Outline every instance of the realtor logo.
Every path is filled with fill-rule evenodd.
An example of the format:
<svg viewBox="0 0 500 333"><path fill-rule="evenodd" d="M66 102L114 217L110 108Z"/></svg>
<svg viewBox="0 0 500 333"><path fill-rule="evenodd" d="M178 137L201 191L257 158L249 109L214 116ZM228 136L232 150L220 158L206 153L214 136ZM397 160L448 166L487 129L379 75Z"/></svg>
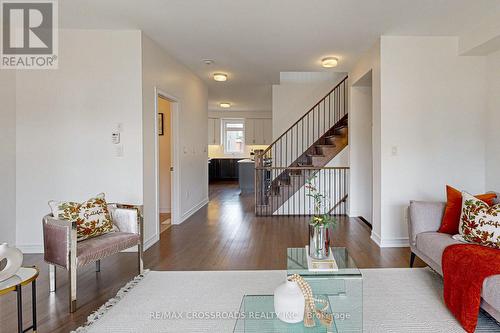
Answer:
<svg viewBox="0 0 500 333"><path fill-rule="evenodd" d="M4 69L57 69L57 49L58 43L57 24L57 2L54 0L44 0L27 2L18 0L2 0L1 5L2 32L1 49L0 53L1 59L0 67Z"/></svg>

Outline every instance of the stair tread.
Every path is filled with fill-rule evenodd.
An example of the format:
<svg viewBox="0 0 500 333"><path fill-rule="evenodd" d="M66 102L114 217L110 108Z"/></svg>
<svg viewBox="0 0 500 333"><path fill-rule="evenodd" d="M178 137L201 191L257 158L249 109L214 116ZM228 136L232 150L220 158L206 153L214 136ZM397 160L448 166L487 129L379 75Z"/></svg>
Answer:
<svg viewBox="0 0 500 333"><path fill-rule="evenodd" d="M341 136L344 134L342 133L338 133L332 132L332 134L326 135L324 136L327 137Z"/></svg>

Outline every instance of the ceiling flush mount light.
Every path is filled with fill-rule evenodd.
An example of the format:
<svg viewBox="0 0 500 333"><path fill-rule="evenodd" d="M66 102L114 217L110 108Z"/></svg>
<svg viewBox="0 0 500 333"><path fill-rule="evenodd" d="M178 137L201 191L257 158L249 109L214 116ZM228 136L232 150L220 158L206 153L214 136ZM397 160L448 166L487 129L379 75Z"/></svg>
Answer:
<svg viewBox="0 0 500 333"><path fill-rule="evenodd" d="M227 74L221 73L215 73L213 76L213 78L215 81L222 82L226 81L228 77L227 78Z"/></svg>
<svg viewBox="0 0 500 333"><path fill-rule="evenodd" d="M334 57L326 57L321 60L322 67L327 68L332 68L337 66L338 64L338 59Z"/></svg>
<svg viewBox="0 0 500 333"><path fill-rule="evenodd" d="M224 103L220 103L219 106L222 108L230 108L231 106L231 104L227 102L222 102Z"/></svg>

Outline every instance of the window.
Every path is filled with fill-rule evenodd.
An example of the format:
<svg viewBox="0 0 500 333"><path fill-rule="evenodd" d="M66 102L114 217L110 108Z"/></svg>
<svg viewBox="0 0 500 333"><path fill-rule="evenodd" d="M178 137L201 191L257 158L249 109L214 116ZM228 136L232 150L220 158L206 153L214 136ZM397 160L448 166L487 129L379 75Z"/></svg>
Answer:
<svg viewBox="0 0 500 333"><path fill-rule="evenodd" d="M223 136L224 154L239 154L244 152L244 119L222 119L223 132Z"/></svg>

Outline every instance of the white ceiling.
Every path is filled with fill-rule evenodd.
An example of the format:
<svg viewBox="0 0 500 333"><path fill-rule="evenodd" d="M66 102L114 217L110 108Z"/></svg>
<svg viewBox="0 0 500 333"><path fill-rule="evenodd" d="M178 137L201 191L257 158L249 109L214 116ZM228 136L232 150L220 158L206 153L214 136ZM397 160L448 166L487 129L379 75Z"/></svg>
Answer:
<svg viewBox="0 0 500 333"><path fill-rule="evenodd" d="M196 73L207 83L209 90L209 109L217 110L219 101L230 101L233 105L232 110L243 111L260 111L271 110L271 85L279 83L279 73L283 71L322 71L318 61L325 56L336 56L341 60L335 71L348 72L360 55L372 45L380 35L457 35L473 26L490 13L500 10L500 0L239 0L61 0L59 4L61 28L116 29L140 29L166 49L169 53ZM213 81L210 74L219 71L229 73L229 81L221 83ZM206 58L215 60L214 65L208 66L201 61Z"/></svg>

